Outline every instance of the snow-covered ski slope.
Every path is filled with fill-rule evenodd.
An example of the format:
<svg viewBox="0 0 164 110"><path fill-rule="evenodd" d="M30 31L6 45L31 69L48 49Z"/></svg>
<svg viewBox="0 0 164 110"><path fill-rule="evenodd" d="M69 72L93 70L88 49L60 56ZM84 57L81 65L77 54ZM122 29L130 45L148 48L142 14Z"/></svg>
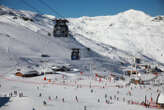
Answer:
<svg viewBox="0 0 164 110"><path fill-rule="evenodd" d="M1 69L12 67L16 65L33 64L37 64L41 62L32 59L39 58L41 54L48 54L53 58L49 61L53 62L57 60L63 62L71 63L70 57L72 48L81 48L81 60L78 62L73 62L78 68L85 69L80 65L88 65L88 63L92 63L95 68L104 70L108 68L108 71L116 72L121 73L120 62L122 62L126 64L130 63L133 57L139 57L150 62L162 64L164 63L164 49L163 51L164 43L164 29L163 31L164 24L164 20L157 21L153 21L154 19L153 17L149 16L144 13L139 11L131 10L112 16L89 17L73 18L69 18L70 38L56 38L52 36L54 21L52 20L52 16L44 15L39 15L39 14L27 11L19 11L11 9L4 7L0 7L0 57L1 55L0 64ZM30 18L27 21L22 18L23 17ZM89 47L92 51L87 51ZM50 32L51 36L48 35Z"/></svg>
<svg viewBox="0 0 164 110"><path fill-rule="evenodd" d="M99 46L100 47L104 48L104 50L98 49L94 46L90 45L89 42L82 42L84 45L89 46L96 51L101 53L103 55L120 60L120 58L126 59L124 55L128 56L130 55L159 62L164 64L164 51L163 46L164 48L164 19L162 20L153 20L157 17L152 17L148 15L143 12L134 10L128 10L128 11L112 16L107 16L89 17L85 17L70 19L70 27L71 31L79 41L85 38L92 40L97 42Z"/></svg>
<svg viewBox="0 0 164 110"><path fill-rule="evenodd" d="M53 37L52 35L53 27L55 23L50 18L45 15L41 16L31 12L20 11L22 12L12 10L4 7L1 9L0 24L0 37L0 43L0 49L1 53L0 54L1 58L0 63L0 67L3 69L7 69L11 67L15 67L16 65L23 66L40 64L42 59L41 56L42 54L46 54L50 56L51 57L47 59L51 64L56 62L59 63L66 63L74 65L78 68L84 71L84 67L89 65L89 63L95 64L94 66L100 70L100 69L104 69L108 67L113 71L117 72L117 71L121 72L120 68L119 70L119 65L116 65L110 66L113 62L113 60L109 58L105 58L105 57L91 50L87 50L89 49L84 45L75 40L74 36L71 35L67 38L61 38ZM71 61L71 54L72 48L80 48L80 54L81 60L79 61ZM27 21L22 18L22 17L26 17L27 18L32 19L32 21L28 20ZM102 62L106 62L105 66L100 63ZM108 59L110 61L108 61L104 59ZM113 69L113 68L117 68L118 69ZM49 35L47 34L51 34L51 36Z"/></svg>

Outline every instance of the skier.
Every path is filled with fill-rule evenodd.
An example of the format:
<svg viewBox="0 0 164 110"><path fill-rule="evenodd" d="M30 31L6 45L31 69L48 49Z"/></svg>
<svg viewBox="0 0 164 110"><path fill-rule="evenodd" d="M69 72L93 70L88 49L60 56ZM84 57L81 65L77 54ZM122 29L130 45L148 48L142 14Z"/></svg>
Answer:
<svg viewBox="0 0 164 110"><path fill-rule="evenodd" d="M153 102L153 98L151 96L150 100L151 104Z"/></svg>
<svg viewBox="0 0 164 110"><path fill-rule="evenodd" d="M131 93L131 91L128 92L129 96L133 95Z"/></svg>
<svg viewBox="0 0 164 110"><path fill-rule="evenodd" d="M44 99L43 104L43 105L47 105L46 101Z"/></svg>
<svg viewBox="0 0 164 110"><path fill-rule="evenodd" d="M114 95L114 99L116 99L116 95Z"/></svg>
<svg viewBox="0 0 164 110"><path fill-rule="evenodd" d="M107 94L105 94L105 98L107 98Z"/></svg>
<svg viewBox="0 0 164 110"><path fill-rule="evenodd" d="M91 93L93 93L93 89L91 89Z"/></svg>
<svg viewBox="0 0 164 110"><path fill-rule="evenodd" d="M123 97L123 102L125 102L125 97Z"/></svg>
<svg viewBox="0 0 164 110"><path fill-rule="evenodd" d="M75 96L76 101L78 102L78 98L79 97Z"/></svg>
<svg viewBox="0 0 164 110"><path fill-rule="evenodd" d="M14 94L16 97L17 95L17 91L15 89Z"/></svg>
<svg viewBox="0 0 164 110"><path fill-rule="evenodd" d="M9 96L12 97L12 93L13 92L9 93Z"/></svg>
<svg viewBox="0 0 164 110"><path fill-rule="evenodd" d="M98 102L99 104L100 100L98 97Z"/></svg>
<svg viewBox="0 0 164 110"><path fill-rule="evenodd" d="M87 110L87 106L85 104L84 109L85 110Z"/></svg>
<svg viewBox="0 0 164 110"><path fill-rule="evenodd" d="M112 96L110 96L110 100L112 100Z"/></svg>
<svg viewBox="0 0 164 110"><path fill-rule="evenodd" d="M64 103L64 98L62 98L62 102Z"/></svg>
<svg viewBox="0 0 164 110"><path fill-rule="evenodd" d="M51 96L49 96L48 99L51 100Z"/></svg>
<svg viewBox="0 0 164 110"><path fill-rule="evenodd" d="M43 95L40 93L39 96L40 97Z"/></svg>
<svg viewBox="0 0 164 110"><path fill-rule="evenodd" d="M58 99L58 96L56 96L56 99Z"/></svg>
<svg viewBox="0 0 164 110"><path fill-rule="evenodd" d="M128 104L130 104L130 100L128 100Z"/></svg>
<svg viewBox="0 0 164 110"><path fill-rule="evenodd" d="M106 98L106 103L109 104L109 102Z"/></svg>
<svg viewBox="0 0 164 110"><path fill-rule="evenodd" d="M19 95L19 97L23 97L23 92L20 92Z"/></svg>

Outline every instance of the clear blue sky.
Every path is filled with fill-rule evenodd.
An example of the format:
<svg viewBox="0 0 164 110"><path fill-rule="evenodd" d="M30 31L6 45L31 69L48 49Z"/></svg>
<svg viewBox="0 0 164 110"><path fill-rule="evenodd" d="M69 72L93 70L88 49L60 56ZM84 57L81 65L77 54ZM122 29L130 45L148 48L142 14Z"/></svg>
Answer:
<svg viewBox="0 0 164 110"><path fill-rule="evenodd" d="M48 5L61 14L66 17L71 17L90 16L95 16L112 15L126 10L131 9L141 10L148 14L152 16L163 15L164 15L164 0L42 0L43 1L44 1L49 4ZM22 9L27 10L36 11L28 6L22 2L22 0L0 0L0 4L3 5L10 7L8 8ZM43 13L55 15L57 16L55 13L50 10L43 4L42 4L39 2L40 0L24 0L25 1L32 6L36 8L42 12Z"/></svg>

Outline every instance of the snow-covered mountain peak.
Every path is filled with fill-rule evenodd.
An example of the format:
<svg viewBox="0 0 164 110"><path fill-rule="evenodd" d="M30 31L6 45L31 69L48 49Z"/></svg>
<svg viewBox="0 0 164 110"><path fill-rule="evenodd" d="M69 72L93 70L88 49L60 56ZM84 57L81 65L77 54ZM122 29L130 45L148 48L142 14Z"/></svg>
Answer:
<svg viewBox="0 0 164 110"><path fill-rule="evenodd" d="M142 11L131 9L128 10L122 13L125 14L126 14L130 16L134 15L135 16L139 15L146 16L147 14Z"/></svg>
<svg viewBox="0 0 164 110"><path fill-rule="evenodd" d="M145 22L149 21L151 17L147 14L144 13L144 12L137 10L132 9L128 10L124 12L120 13L117 15L114 16L118 16L116 17L120 19L118 20L125 22L125 21L132 22Z"/></svg>

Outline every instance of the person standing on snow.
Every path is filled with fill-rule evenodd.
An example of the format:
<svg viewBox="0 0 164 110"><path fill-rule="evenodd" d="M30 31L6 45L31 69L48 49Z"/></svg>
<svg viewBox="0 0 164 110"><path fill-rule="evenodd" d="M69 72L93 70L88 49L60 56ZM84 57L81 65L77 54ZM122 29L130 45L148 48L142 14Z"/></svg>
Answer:
<svg viewBox="0 0 164 110"><path fill-rule="evenodd" d="M62 102L64 103L64 98L62 98Z"/></svg>
<svg viewBox="0 0 164 110"><path fill-rule="evenodd" d="M107 94L105 94L105 100L107 98Z"/></svg>
<svg viewBox="0 0 164 110"><path fill-rule="evenodd" d="M84 109L85 110L87 110L87 106L85 104Z"/></svg>
<svg viewBox="0 0 164 110"><path fill-rule="evenodd" d="M100 100L98 97L98 102L99 104Z"/></svg>
<svg viewBox="0 0 164 110"><path fill-rule="evenodd" d="M46 101L44 99L43 104L43 105L47 105Z"/></svg>
<svg viewBox="0 0 164 110"><path fill-rule="evenodd" d="M78 98L79 97L75 96L75 99L78 103Z"/></svg>
<svg viewBox="0 0 164 110"><path fill-rule="evenodd" d="M39 96L40 97L43 95L40 93Z"/></svg>
<svg viewBox="0 0 164 110"><path fill-rule="evenodd" d="M51 96L49 96L48 99L51 100Z"/></svg>
<svg viewBox="0 0 164 110"><path fill-rule="evenodd" d="M15 89L14 94L16 97L17 95L17 91Z"/></svg>

